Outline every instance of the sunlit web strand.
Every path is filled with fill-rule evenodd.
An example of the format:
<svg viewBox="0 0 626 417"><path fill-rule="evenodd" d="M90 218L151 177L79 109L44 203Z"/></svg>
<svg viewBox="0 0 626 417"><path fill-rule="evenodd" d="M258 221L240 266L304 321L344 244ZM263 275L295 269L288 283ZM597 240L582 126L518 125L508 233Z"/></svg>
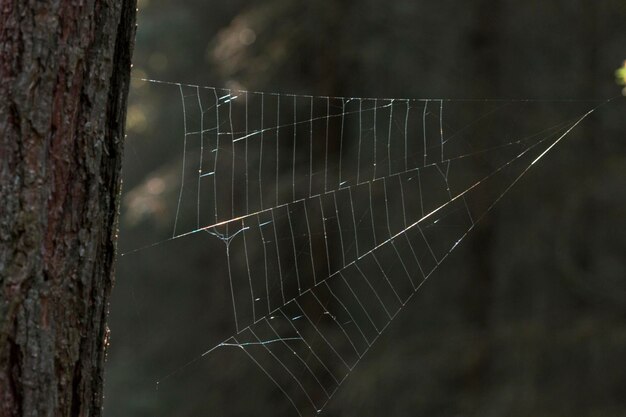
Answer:
<svg viewBox="0 0 626 417"><path fill-rule="evenodd" d="M154 243L137 248L121 253L121 257L158 246L165 243L222 226L232 222L268 212L275 209L288 206L292 204L297 203L313 198L326 195L331 195L339 191L349 189L374 182L379 181L413 172L419 173L423 169L431 167L436 167L438 164L461 160L476 155L511 146L517 146L538 135L543 134L548 131L561 129L569 122L565 122L528 137L470 153L451 158L438 162L429 163L425 165L398 172L391 173L385 176L380 176L373 179L352 185L348 185L335 189L331 189L323 193L316 194L273 206L237 217L217 222L186 232L171 237ZM545 137L534 144L539 144L548 139Z"/></svg>

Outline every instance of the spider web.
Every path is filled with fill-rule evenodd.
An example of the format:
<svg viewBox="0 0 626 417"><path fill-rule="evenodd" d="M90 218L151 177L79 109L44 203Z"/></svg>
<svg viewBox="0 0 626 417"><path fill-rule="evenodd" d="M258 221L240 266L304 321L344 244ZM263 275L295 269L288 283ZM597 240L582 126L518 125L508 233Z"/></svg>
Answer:
<svg viewBox="0 0 626 417"><path fill-rule="evenodd" d="M226 325L233 326L229 336L164 378L159 383L219 349L238 349L249 363L259 369L302 417L321 412L350 373L412 297L476 225L534 164L599 107L580 109L580 103L560 102L561 106L575 104L567 117L545 128L523 120L528 111L548 111L555 102L524 100L472 100L329 97L244 91L148 80L144 81L176 92L182 108L183 130L178 140L182 149L178 190L170 235L130 253L200 233L222 242L226 259L231 308Z"/></svg>

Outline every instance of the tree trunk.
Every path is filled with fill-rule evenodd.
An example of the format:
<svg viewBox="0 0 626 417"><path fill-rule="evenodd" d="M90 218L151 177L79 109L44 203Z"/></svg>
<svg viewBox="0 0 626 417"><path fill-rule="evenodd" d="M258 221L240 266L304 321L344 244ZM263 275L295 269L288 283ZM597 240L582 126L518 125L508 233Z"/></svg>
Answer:
<svg viewBox="0 0 626 417"><path fill-rule="evenodd" d="M97 416L101 415L103 372L107 335L106 320L109 295L112 285L124 128L136 10L135 0L60 0L48 2L33 0L0 0L0 416Z"/></svg>

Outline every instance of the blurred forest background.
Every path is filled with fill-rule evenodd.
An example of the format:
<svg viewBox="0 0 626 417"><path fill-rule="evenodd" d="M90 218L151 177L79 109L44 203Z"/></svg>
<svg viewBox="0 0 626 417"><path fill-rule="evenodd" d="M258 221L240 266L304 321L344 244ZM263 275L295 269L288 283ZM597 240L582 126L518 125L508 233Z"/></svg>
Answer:
<svg viewBox="0 0 626 417"><path fill-rule="evenodd" d="M440 267L342 385L323 413L328 416L626 416L626 115L623 98L600 109L527 174ZM487 1L359 0L306 1L288 0L140 0L133 76L220 87L337 96L418 98L423 97L485 98L604 99L621 93L613 74L626 56L626 2L620 0ZM155 382L197 356L230 331L219 311L231 311L223 277L224 244L184 238L119 258L110 315L111 343L107 362L105 416L270 416L295 414L270 382L229 359L201 359L160 383L158 391ZM130 97L119 249L122 253L169 236L179 183L182 127L181 103L176 91L135 79Z"/></svg>

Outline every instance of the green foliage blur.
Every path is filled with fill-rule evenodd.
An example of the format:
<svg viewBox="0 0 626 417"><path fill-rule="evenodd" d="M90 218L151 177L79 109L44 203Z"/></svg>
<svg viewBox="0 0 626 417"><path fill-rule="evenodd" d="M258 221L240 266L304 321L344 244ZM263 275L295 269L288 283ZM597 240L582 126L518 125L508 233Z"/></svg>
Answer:
<svg viewBox="0 0 626 417"><path fill-rule="evenodd" d="M617 99L603 106L525 176L445 262L376 343L331 400L323 416L558 416L579 417L626 416L626 183L625 102ZM611 76L626 46L626 8L623 0L484 1L366 0L303 1L291 0L140 0L124 169L124 191L120 227L120 254L170 237L180 178L182 119L178 91L140 80L146 78L229 88L336 96L566 99L569 104L582 100L602 100L615 96L615 83ZM226 356L198 357L231 330L217 313L230 311L223 246L201 235L166 243L120 257L110 314L111 343L107 361L105 416L273 416L296 415L267 377ZM545 126L560 120L559 105L518 113L517 123ZM626 65L615 74L622 84L626 83ZM503 126L488 126L501 133Z"/></svg>
<svg viewBox="0 0 626 417"><path fill-rule="evenodd" d="M617 83L621 85L626 85L626 61L624 61L624 63L622 67L618 69L617 69L615 74ZM623 91L623 94L626 95L626 86Z"/></svg>

